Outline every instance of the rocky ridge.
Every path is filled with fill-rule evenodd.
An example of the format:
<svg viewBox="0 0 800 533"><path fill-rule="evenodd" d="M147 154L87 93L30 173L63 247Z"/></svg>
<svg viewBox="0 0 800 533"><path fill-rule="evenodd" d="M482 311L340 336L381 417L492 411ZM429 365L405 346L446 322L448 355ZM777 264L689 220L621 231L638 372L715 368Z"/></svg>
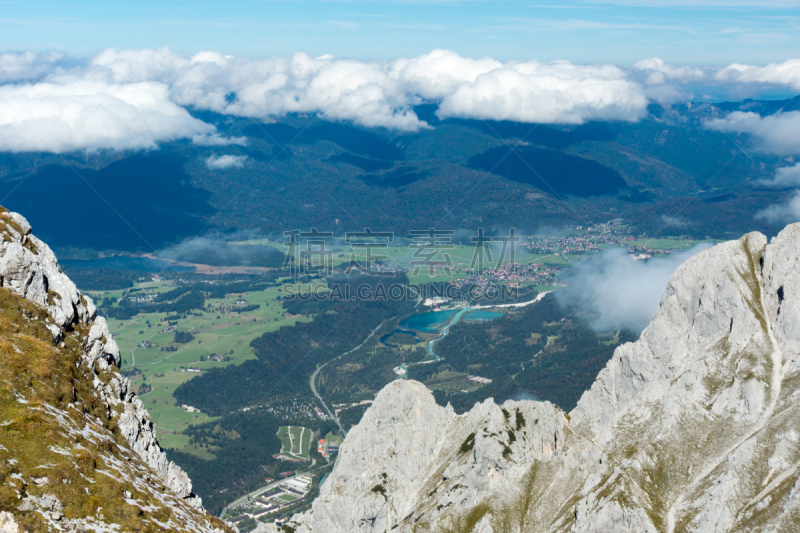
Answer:
<svg viewBox="0 0 800 533"><path fill-rule="evenodd" d="M798 531L800 520L800 224L790 225L770 242L757 232L712 248L688 260L672 276L655 317L638 341L621 346L569 415L547 402L509 401L498 407L490 398L459 417L451 409L436 405L430 392L419 382L397 380L385 388L343 443L337 463L309 512L295 516L283 530L297 533L410 532L464 532L487 533L553 532ZM263 531L282 531L270 525Z"/></svg>
<svg viewBox="0 0 800 533"><path fill-rule="evenodd" d="M23 216L0 209L0 425L0 531L109 531L113 530L218 532L229 530L222 522L206 514L187 474L167 458L156 439L155 428L129 380L119 373L120 354L104 318L97 316L95 305L62 273L50 248L31 233L31 227Z"/></svg>

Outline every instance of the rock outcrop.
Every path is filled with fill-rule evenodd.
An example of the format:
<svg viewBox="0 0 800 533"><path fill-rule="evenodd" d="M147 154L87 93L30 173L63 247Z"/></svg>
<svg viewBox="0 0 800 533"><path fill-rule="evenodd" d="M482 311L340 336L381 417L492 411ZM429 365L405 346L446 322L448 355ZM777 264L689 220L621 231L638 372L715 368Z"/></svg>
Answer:
<svg viewBox="0 0 800 533"><path fill-rule="evenodd" d="M100 524L115 524L108 515L144 517L136 525L147 530L220 531L228 528L205 513L200 498L193 494L189 476L167 458L157 442L154 425L128 379L119 373L120 354L104 318L98 317L92 299L80 293L60 268L49 246L31 234L30 224L20 215L0 209L0 312L4 327L0 339L1 371L4 383L0 385L0 477L5 483L0 489L0 527L13 531L18 521L20 530L105 530ZM98 503L72 498L74 491L64 489L74 483L88 496L96 489L118 490L118 501ZM95 479L98 471L117 480L112 487ZM110 505L121 506L118 513L108 511ZM26 423L30 417L40 420L36 425ZM70 463L78 473L64 471ZM93 509L100 515L86 516L87 511ZM34 460L41 463L33 468L28 462Z"/></svg>
<svg viewBox="0 0 800 533"><path fill-rule="evenodd" d="M621 346L569 415L547 402L509 401L499 406L489 399L461 416L437 405L423 384L399 380L387 386L342 444L339 460L309 512L293 517L289 527L298 533L399 532L465 532L488 533L549 532L797 531L800 527L800 224L789 226L770 242L757 232L710 249L688 260L671 278L654 319L637 342Z"/></svg>

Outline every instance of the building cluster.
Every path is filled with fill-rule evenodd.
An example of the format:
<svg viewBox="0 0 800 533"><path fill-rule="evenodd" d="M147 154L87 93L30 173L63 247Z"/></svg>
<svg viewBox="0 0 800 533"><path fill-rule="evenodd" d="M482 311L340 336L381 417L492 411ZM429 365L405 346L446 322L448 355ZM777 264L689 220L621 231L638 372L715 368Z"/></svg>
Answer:
<svg viewBox="0 0 800 533"><path fill-rule="evenodd" d="M131 303L138 304L144 304L151 303L155 300L156 294L150 293L152 294L143 294L132 296L128 295L128 299Z"/></svg>
<svg viewBox="0 0 800 533"><path fill-rule="evenodd" d="M468 379L471 381L482 384L488 384L492 383L492 379L476 376L468 376Z"/></svg>
<svg viewBox="0 0 800 533"><path fill-rule="evenodd" d="M513 285L521 283L534 283L538 285L555 285L558 281L558 274L567 268L559 265L547 265L539 263L522 264L518 263L508 263L497 269L488 269L481 273L470 269L466 269L467 276L452 281L451 284L459 289L472 286L478 288L472 292L476 295L480 295L482 289L486 289L490 286L500 283Z"/></svg>
<svg viewBox="0 0 800 533"><path fill-rule="evenodd" d="M628 253L633 254L643 255L647 255L658 254L667 255L671 254L674 250L660 249L641 246L636 246L628 245Z"/></svg>
<svg viewBox="0 0 800 533"><path fill-rule="evenodd" d="M290 419L309 418L311 419L316 418L316 405L310 402L306 402L301 400L292 400L284 403L269 405L271 406L259 406L243 408L242 411L247 411L256 408L263 408L264 411L281 419Z"/></svg>
<svg viewBox="0 0 800 533"><path fill-rule="evenodd" d="M320 439L318 443L318 452L324 457L330 457L333 453L338 453L339 449L339 442L337 441L322 439Z"/></svg>
<svg viewBox="0 0 800 533"><path fill-rule="evenodd" d="M636 241L638 237L628 234L625 227L617 219L606 223L596 224L588 227L578 226L574 229L582 233L581 235L561 236L554 235L534 237L523 245L532 253L541 254L579 254L599 250L605 246L610 245L626 247L631 254L657 254L670 255L674 250L649 248L645 246L632 245L630 241Z"/></svg>
<svg viewBox="0 0 800 533"><path fill-rule="evenodd" d="M539 254L577 254L600 250L603 246L608 245L627 246L627 241L635 239L633 236L623 236L607 234L585 234L587 235L564 236L550 236L534 238L528 243L524 244L530 253Z"/></svg>
<svg viewBox="0 0 800 533"><path fill-rule="evenodd" d="M263 520L274 513L279 512L288 507L296 504L305 500L311 488L312 480L310 474L300 474L270 487L253 498L245 502L246 510L239 516L228 521L235 525L248 518Z"/></svg>

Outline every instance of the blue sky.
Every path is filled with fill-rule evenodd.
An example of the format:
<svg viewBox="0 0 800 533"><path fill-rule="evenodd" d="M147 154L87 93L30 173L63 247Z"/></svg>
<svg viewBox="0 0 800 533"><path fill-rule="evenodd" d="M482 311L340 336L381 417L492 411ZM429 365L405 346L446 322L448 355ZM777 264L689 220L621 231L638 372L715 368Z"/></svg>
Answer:
<svg viewBox="0 0 800 533"><path fill-rule="evenodd" d="M253 57L287 56L301 49L312 56L325 54L367 60L418 56L438 47L453 50L466 57L490 56L502 60L568 60L589 65L600 62L628 65L641 58L659 56L677 65L722 66L737 62L761 65L800 56L800 0L718 2L714 0L633 0L552 2L547 0L495 2L398 1L394 2L292 1L245 0L233 2L217 0L180 0L167 2L151 0L15 1L0 1L0 50L64 51L73 56L88 56L102 48L152 48L164 45L191 55L203 49Z"/></svg>

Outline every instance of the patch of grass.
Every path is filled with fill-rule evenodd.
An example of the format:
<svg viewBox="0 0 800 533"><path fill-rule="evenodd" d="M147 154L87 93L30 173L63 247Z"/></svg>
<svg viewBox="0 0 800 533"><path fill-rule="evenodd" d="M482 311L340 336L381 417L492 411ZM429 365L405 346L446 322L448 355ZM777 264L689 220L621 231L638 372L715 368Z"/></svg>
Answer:
<svg viewBox="0 0 800 533"><path fill-rule="evenodd" d="M371 492L380 494L384 497L385 501L387 499L386 495L386 491L383 485L381 484L376 484L371 490Z"/></svg>
<svg viewBox="0 0 800 533"><path fill-rule="evenodd" d="M0 444L0 511L13 512L23 531L49 531L38 512L20 512L15 509L20 504L17 494L40 497L51 493L62 503L64 516L71 519L102 518L101 522L118 524L125 531L154 531L158 530L151 518L164 522L173 521L178 529L187 529L187 521L211 523L227 531L222 522L192 510L175 496L129 446L117 425L118 409L109 410L93 388L95 377L105 384L120 376L114 370L89 369L81 359L82 345L89 327L75 323L72 333L66 335L63 346L53 346L52 335L44 326L48 318L44 310L0 287ZM48 481L40 485L23 484L22 479L46 476ZM142 506L130 504L123 495L127 492Z"/></svg>
<svg viewBox="0 0 800 533"><path fill-rule="evenodd" d="M461 453L467 453L471 452L474 447L476 434L474 431L473 433L469 434L465 440L460 447Z"/></svg>
<svg viewBox="0 0 800 533"><path fill-rule="evenodd" d="M524 427L526 422L524 417L519 409L517 409L516 412L516 430L518 431L523 427Z"/></svg>

